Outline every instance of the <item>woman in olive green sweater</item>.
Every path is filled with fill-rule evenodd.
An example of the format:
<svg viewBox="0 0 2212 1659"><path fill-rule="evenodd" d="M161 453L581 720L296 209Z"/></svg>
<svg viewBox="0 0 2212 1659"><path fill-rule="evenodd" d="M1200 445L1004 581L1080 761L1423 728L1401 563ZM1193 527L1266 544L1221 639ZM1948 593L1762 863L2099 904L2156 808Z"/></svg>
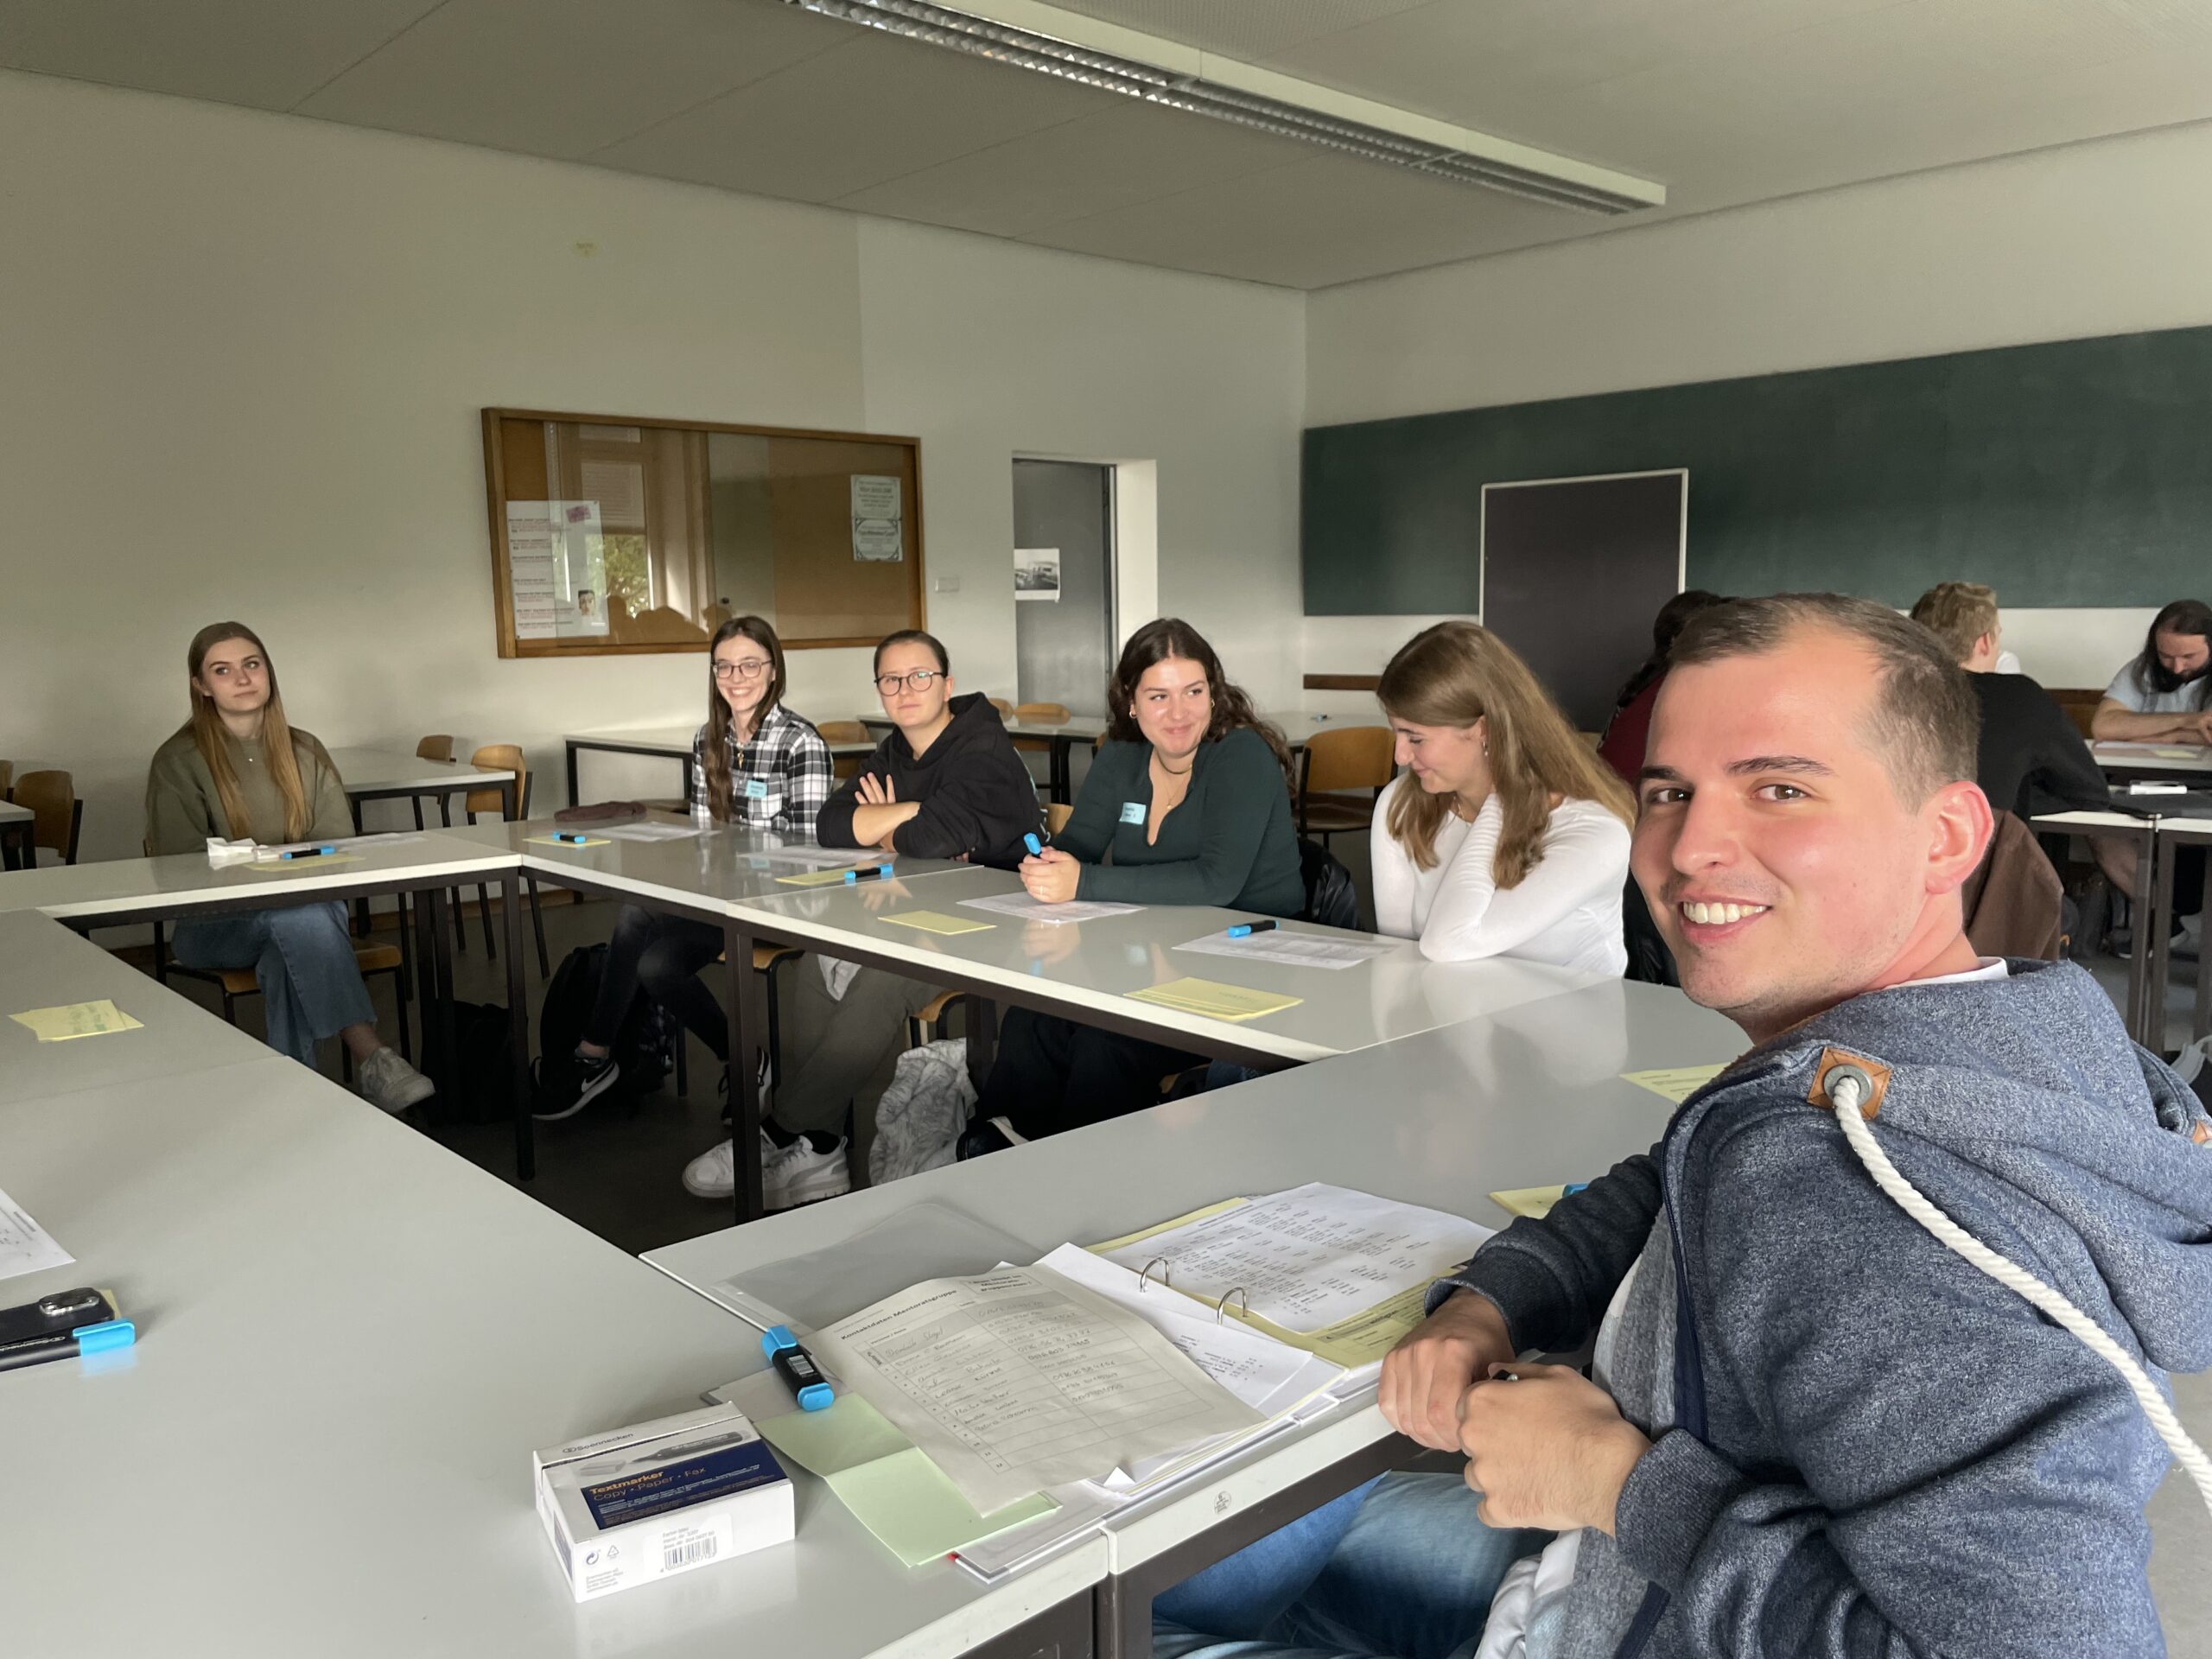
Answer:
<svg viewBox="0 0 2212 1659"><path fill-rule="evenodd" d="M1125 647L1109 687L1109 728L1057 843L1020 867L1030 895L1052 904L1079 899L1150 905L1213 906L1287 918L1301 913L1306 899L1287 780L1289 763L1279 736L1254 714L1247 695L1224 679L1217 654L1196 631L1177 619L1159 619L1137 632ZM1198 1064L1201 1056L1017 1008L1008 1014L973 1126L961 1140L963 1158L1155 1104L1160 1078Z"/></svg>
<svg viewBox="0 0 2212 1659"><path fill-rule="evenodd" d="M188 650L191 719L157 750L149 772L146 841L151 855L204 852L208 839L251 839L264 845L342 838L353 833L342 780L321 743L287 721L272 667L259 638L241 623L223 622L201 629ZM357 1061L359 1092L385 1110L397 1112L429 1096L434 1085L377 1037L373 1008L353 953L342 900L179 920L175 928L175 955L186 966L213 969L253 968L264 997L269 1044L313 1068L318 1039L340 1035Z"/></svg>

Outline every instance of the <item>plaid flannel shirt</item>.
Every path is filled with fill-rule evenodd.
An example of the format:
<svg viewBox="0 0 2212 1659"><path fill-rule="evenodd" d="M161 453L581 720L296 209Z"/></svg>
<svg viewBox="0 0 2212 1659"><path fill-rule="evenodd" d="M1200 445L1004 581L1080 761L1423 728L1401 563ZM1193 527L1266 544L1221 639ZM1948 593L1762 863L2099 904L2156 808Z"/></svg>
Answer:
<svg viewBox="0 0 2212 1659"><path fill-rule="evenodd" d="M769 710L750 742L740 747L733 737L729 744L732 785L731 821L743 825L812 837L819 810L835 787L832 756L814 725L779 705ZM708 730L702 725L695 735L692 769L693 806L703 800L707 788L704 747Z"/></svg>

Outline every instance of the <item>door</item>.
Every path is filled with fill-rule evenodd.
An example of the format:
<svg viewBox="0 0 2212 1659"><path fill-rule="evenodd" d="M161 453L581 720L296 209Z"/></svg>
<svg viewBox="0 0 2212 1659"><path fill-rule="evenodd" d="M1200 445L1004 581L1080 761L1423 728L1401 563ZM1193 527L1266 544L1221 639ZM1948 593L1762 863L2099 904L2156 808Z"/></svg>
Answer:
<svg viewBox="0 0 2212 1659"><path fill-rule="evenodd" d="M1017 702L1060 703L1075 714L1103 715L1114 638L1113 594L1112 467L1079 462L1016 461L1013 467L1015 543L1012 576L1016 592Z"/></svg>

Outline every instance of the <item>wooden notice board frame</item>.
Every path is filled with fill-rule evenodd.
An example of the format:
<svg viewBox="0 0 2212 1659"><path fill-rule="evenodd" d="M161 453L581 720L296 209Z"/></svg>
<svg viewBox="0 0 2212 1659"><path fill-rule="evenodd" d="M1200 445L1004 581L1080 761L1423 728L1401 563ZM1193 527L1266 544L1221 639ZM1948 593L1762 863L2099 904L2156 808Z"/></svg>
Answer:
<svg viewBox="0 0 2212 1659"><path fill-rule="evenodd" d="M508 422L645 429L677 433L724 434L778 441L899 448L906 451L906 484L910 493L902 525L906 616L897 626L926 627L925 559L920 446L914 436L502 407L485 407L481 416L498 655L503 658L557 658L588 656L683 653L701 651L704 639L523 639L517 637L508 542L508 479L502 428ZM873 647L889 628L863 635L813 636L787 629L780 619L771 616L785 650Z"/></svg>

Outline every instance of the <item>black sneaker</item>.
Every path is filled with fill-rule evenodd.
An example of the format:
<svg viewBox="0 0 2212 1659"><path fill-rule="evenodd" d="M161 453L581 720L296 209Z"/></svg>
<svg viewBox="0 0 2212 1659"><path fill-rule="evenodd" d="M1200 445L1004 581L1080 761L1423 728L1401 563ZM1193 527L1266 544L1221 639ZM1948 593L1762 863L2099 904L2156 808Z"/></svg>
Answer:
<svg viewBox="0 0 2212 1659"><path fill-rule="evenodd" d="M1027 1138L1014 1130L1007 1120L1002 1116L975 1122L962 1135L957 1145L957 1160L963 1161L1027 1143Z"/></svg>
<svg viewBox="0 0 2212 1659"><path fill-rule="evenodd" d="M533 1118L541 1122L560 1121L574 1116L594 1099L608 1090L620 1077L619 1065L612 1053L602 1057L589 1057L580 1051L574 1055L569 1070L574 1095L563 1100L559 1095L548 1099L545 1104L533 1111Z"/></svg>

